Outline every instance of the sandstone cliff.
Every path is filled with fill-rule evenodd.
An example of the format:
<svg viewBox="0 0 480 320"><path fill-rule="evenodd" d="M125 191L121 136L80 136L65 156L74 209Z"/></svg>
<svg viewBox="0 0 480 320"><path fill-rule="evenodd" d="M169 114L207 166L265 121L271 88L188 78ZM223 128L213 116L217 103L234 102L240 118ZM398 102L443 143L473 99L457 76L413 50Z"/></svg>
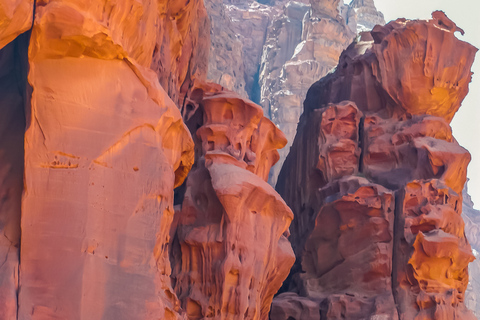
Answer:
<svg viewBox="0 0 480 320"><path fill-rule="evenodd" d="M209 78L229 89L237 89L239 93L248 97L262 106L265 115L273 121L286 135L288 142L286 147L280 151L280 161L272 170L270 183L274 184L282 164L290 148L302 109L302 104L308 89L313 83L324 76L336 66L341 52L352 42L357 32L373 28L377 24L384 24L383 15L376 10L373 1L353 1L347 6L341 0L332 1L314 0L290 1L231 1L225 0L223 7L220 0L206 0L212 22L212 46L209 67Z"/></svg>
<svg viewBox="0 0 480 320"><path fill-rule="evenodd" d="M291 241L297 260L284 287L285 292L274 298L271 319L346 319L369 318L402 319L475 319L463 302L468 282L468 264L475 259L465 235L465 225L462 219L462 191L466 178L466 168L471 156L453 139L449 123L467 92L476 48L457 39L453 33L461 30L441 12L435 12L430 21L412 21L400 19L383 27L378 26L350 46L342 55L335 71L313 85L308 92L295 140L280 174L277 189L295 214L291 230Z"/></svg>
<svg viewBox="0 0 480 320"><path fill-rule="evenodd" d="M429 21L399 20L364 34L341 55L336 71L314 84L308 92L297 134L275 190L268 184L273 166L283 158L279 151L288 143L279 126L293 129L299 115L298 105L264 106L254 103L263 97L282 105L301 99L310 83L334 66L342 49L361 31L383 20L371 1L353 1L348 7L338 0L313 2L219 0L179 0L0 1L0 233L0 319L116 319L229 319L261 320L386 318L390 319L474 319L467 306L477 311L477 283L468 277L467 266L474 259L478 219L467 196L462 196L470 154L453 139L449 123L468 91L475 48L455 38L454 33L461 30L440 11ZM472 274L477 274L478 264L472 264ZM208 75L221 84L207 82Z"/></svg>
<svg viewBox="0 0 480 320"><path fill-rule="evenodd" d="M286 142L284 135L267 118L263 117L261 107L217 85L200 83L192 87L182 111L185 122L192 132L196 146L195 165L188 177L184 191L179 197L183 199L176 214L178 221L173 248L175 290L189 319L267 319L273 295L277 292L295 260L294 254L286 237L293 214L275 190L266 182L271 167L279 158L277 149L283 147Z"/></svg>
<svg viewBox="0 0 480 320"><path fill-rule="evenodd" d="M173 216L173 189L182 183L194 161L193 142L176 104L185 85L192 79L206 77L208 47L198 42L199 36L210 28L202 1L151 2L147 1L82 2L62 1L36 2L33 26L33 3L24 1L2 3L0 36L3 45L17 35L31 28L31 34L22 34L1 50L3 113L1 143L1 226L5 239L1 241L0 298L0 319L175 319L183 317L171 284L167 245Z"/></svg>

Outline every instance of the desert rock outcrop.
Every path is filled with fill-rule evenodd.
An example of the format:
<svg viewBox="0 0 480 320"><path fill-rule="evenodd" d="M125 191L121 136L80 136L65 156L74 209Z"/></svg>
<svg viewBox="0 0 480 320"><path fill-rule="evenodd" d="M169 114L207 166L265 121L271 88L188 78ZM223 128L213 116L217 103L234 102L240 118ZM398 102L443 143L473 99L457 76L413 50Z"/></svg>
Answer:
<svg viewBox="0 0 480 320"><path fill-rule="evenodd" d="M340 53L358 33L384 21L371 0L353 1L347 6L342 1L228 0L174 0L0 1L0 285L0 320L87 319L243 320L408 319L474 319L467 306L477 312L478 283L468 276L467 266L478 254L478 218L464 189L469 153L454 140L449 123L468 91L475 48L454 37L459 28L440 11L429 21L398 20L364 33L342 54L336 70L309 88L298 128L299 107L309 85L336 65ZM271 185L273 165L282 161L287 138L298 130L275 191ZM470 270L479 275L477 261Z"/></svg>
<svg viewBox="0 0 480 320"><path fill-rule="evenodd" d="M266 182L271 167L279 158L277 149L283 147L286 142L284 135L263 115L261 107L233 93L211 84L201 84L192 88L183 110L184 118L196 141L196 158L195 165L188 177L182 203L177 213L178 223L173 250L175 289L189 319L267 319L271 300L280 287L294 261L294 254L286 237L293 214L275 190Z"/></svg>
<svg viewBox="0 0 480 320"><path fill-rule="evenodd" d="M285 133L288 140L287 146L280 151L280 160L273 168L269 182L274 184L295 135L295 130L302 110L301 106L309 87L320 78L324 76L337 65L340 54L352 41L358 32L373 28L377 24L384 24L383 15L376 10L373 1L352 1L348 6L341 0L330 1L318 0L287 1L283 0L269 1L260 1L242 0L234 1L224 0L223 6L220 0L206 0L212 22L212 46L209 67L209 79L219 83L229 89L237 89L242 96L247 96L262 106L265 114Z"/></svg>
<svg viewBox="0 0 480 320"><path fill-rule="evenodd" d="M477 49L457 39L454 34L459 28L441 12L434 12L431 20L423 21L399 19L384 26L376 26L371 33L365 33L343 53L336 71L317 82L309 90L293 146L280 174L277 189L295 214L291 229L291 240L297 261L280 295L273 300L271 319L350 319L354 318L417 319L475 319L463 302L468 282L468 264L475 259L465 235L465 225L462 219L462 190L466 180L466 169L471 155L453 139L449 123L466 95L471 77L470 69Z"/></svg>
<svg viewBox="0 0 480 320"><path fill-rule="evenodd" d="M468 308L473 311L476 317L480 318L480 280L480 263L479 259L480 247L480 211L473 208L473 203L468 193L468 188L466 183L463 193L462 216L465 223L465 234L472 248L473 253L476 259L476 260L469 264L469 283L465 295L465 303Z"/></svg>
<svg viewBox="0 0 480 320"><path fill-rule="evenodd" d="M33 26L33 2L16 1L2 5L1 49L3 114L1 143L2 171L2 239L0 251L5 262L1 266L1 319L142 319L151 318L174 319L183 317L171 285L167 245L173 216L173 188L182 183L194 161L194 144L177 106L183 86L193 79L206 77L208 47L198 43L199 35L209 29L206 11L201 1L173 2L147 2L117 1L113 3L57 1L37 2ZM25 33L6 45L14 37L32 28L31 34ZM26 75L29 63L28 84Z"/></svg>

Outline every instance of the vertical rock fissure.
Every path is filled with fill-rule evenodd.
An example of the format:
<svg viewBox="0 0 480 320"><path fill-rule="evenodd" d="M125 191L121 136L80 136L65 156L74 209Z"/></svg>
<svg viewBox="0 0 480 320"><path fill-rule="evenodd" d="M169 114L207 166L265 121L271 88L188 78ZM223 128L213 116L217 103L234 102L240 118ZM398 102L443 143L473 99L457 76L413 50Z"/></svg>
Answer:
<svg viewBox="0 0 480 320"><path fill-rule="evenodd" d="M0 242L0 256L5 261L0 268L0 278L3 284L0 290L0 300L2 304L0 308L0 319L17 319L18 294L20 286L19 272L20 258L20 244L21 230L20 226L21 214L21 202L23 190L24 155L25 111L28 102L27 95L27 84L28 62L27 54L30 32L26 31L0 50L0 63L2 71L0 73L0 105L2 116L0 123L0 231L4 236Z"/></svg>
<svg viewBox="0 0 480 320"><path fill-rule="evenodd" d="M359 163L358 167L359 173L363 173L363 167L364 147L364 126L365 116L362 116L359 123L358 138L358 143L360 151L359 159Z"/></svg>
<svg viewBox="0 0 480 320"><path fill-rule="evenodd" d="M399 227L399 219L401 211L400 191L396 191L395 194L394 220L393 225L393 238L392 261L392 266L391 285L392 293L395 304L395 308L398 314L398 319L401 319L401 313L399 307L399 303L397 295L395 288L395 284L397 283L397 270L398 266L395 262L397 255L399 240L401 234L398 229Z"/></svg>

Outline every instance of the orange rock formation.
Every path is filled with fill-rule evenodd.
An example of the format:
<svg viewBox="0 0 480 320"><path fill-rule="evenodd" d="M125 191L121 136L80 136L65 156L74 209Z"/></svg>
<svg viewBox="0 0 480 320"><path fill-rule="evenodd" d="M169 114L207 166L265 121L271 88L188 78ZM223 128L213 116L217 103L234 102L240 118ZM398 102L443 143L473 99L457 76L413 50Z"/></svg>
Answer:
<svg viewBox="0 0 480 320"><path fill-rule="evenodd" d="M462 31L440 11L430 21L399 20L373 30L343 53L337 70L311 87L292 150L284 165L276 191L267 183L271 168L280 158L278 150L288 144L284 135L264 114L260 106L218 85L206 82L210 28L203 0L5 1L0 1L0 234L0 320L23 319L166 319L277 320L340 319L474 319L462 302L468 281L467 265L473 258L460 215L469 154L453 139L449 123L468 91L475 48L455 38L454 31ZM317 15L336 14L339 0L311 4ZM377 16L372 2L354 4L363 8L360 17ZM294 4L290 9L301 15L305 8Z"/></svg>
<svg viewBox="0 0 480 320"><path fill-rule="evenodd" d="M170 267L167 248L170 224L173 220L173 188L181 184L193 162L193 143L178 109L157 80L158 75L151 70L153 52L165 29L157 27L159 16L157 10L168 9L154 2L142 4L119 1L115 3L72 3L66 0L37 4L29 51L30 72L28 78L33 90L25 140L25 189L22 206L22 230L18 319L144 319L151 318L174 319L178 309L170 282ZM172 51L182 51L177 42L167 44ZM167 77L186 77L170 70Z"/></svg>
<svg viewBox="0 0 480 320"><path fill-rule="evenodd" d="M294 262L294 254L286 237L293 214L282 199L266 181L271 167L279 158L277 149L287 144L285 137L263 114L261 107L215 85L200 85L192 88L183 110L184 118L196 141L196 163L188 178L182 204L177 215L179 219L173 253L176 266L174 270L175 288L189 319L267 319L273 295L277 292Z"/></svg>
<svg viewBox="0 0 480 320"><path fill-rule="evenodd" d="M465 236L462 217L462 190L466 180L466 168L470 159L470 154L453 139L449 123L468 91L475 48L455 37L454 32L460 30L441 12L435 12L431 21L396 20L383 27L378 26L369 34L363 34L360 41L353 44L343 53L336 71L313 85L309 92L293 146L280 174L277 189L295 213L291 238L297 261L283 290L290 291L274 298L270 319L358 319L363 318L410 319L475 319L463 302L468 280L467 266L474 258Z"/></svg>

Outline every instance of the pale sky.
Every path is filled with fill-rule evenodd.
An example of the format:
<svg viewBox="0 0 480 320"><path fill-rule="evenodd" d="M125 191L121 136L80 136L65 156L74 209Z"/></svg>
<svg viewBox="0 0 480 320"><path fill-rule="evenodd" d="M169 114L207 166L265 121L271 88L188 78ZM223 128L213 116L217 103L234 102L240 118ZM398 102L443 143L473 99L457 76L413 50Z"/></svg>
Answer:
<svg viewBox="0 0 480 320"><path fill-rule="evenodd" d="M427 19L431 18L431 12L438 10L444 11L449 18L465 31L464 36L457 32L457 37L472 44L480 49L480 0L390 0L375 0L375 5L384 15L387 22L402 17L409 19ZM474 73L472 82L469 87L470 91L452 122L453 133L459 144L468 149L472 156L472 160L468 168L468 176L470 180L468 184L468 188L476 209L480 209L480 52L477 52L476 59L472 69Z"/></svg>

